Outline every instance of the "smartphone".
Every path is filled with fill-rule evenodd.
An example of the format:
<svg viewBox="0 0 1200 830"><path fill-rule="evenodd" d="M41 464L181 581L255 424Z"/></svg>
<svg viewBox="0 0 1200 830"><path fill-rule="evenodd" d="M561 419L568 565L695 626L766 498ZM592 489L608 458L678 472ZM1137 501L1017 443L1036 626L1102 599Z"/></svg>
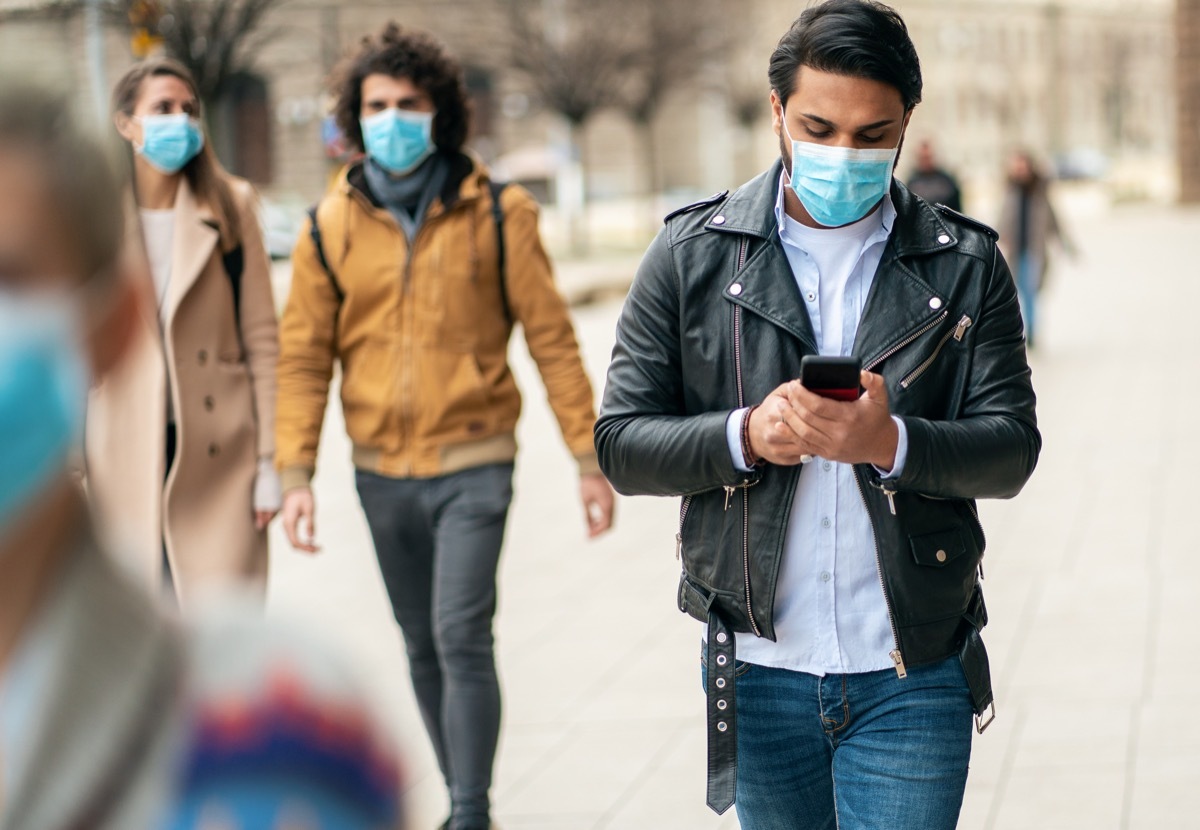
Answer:
<svg viewBox="0 0 1200 830"><path fill-rule="evenodd" d="M805 388L824 397L841 401L854 401L860 397L862 390L860 383L861 361L859 357L841 357L808 355L802 358L800 382Z"/></svg>

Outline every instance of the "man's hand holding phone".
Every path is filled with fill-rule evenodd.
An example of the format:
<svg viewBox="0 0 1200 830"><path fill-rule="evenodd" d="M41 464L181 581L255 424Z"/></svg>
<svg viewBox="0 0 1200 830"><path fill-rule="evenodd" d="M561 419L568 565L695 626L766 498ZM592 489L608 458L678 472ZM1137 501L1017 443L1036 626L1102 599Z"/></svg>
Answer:
<svg viewBox="0 0 1200 830"><path fill-rule="evenodd" d="M870 463L882 470L890 470L894 465L899 436L898 428L891 418L885 381L881 375L863 371L842 358L806 358L802 366L802 379L785 383L772 392L763 403L752 412L749 433L751 448L758 457L775 464L794 465L807 460L804 456L819 456L828 460L847 463Z"/></svg>

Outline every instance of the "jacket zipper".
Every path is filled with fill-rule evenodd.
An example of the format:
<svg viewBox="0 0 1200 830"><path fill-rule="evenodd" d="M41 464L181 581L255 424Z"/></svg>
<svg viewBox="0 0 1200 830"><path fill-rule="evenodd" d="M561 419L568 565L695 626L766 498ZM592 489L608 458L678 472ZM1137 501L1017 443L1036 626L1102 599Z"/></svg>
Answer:
<svg viewBox="0 0 1200 830"><path fill-rule="evenodd" d="M747 615L753 632L758 637L762 637L752 606L749 553L749 480L741 485L743 501L743 572ZM740 344L741 332L741 306L735 304L733 325L735 372L738 406L739 410L744 407L744 391ZM748 238L743 236L740 244L737 270L739 274L744 266L748 247ZM728 508L728 500L734 488L726 487L726 508Z"/></svg>
<svg viewBox="0 0 1200 830"><path fill-rule="evenodd" d="M679 519L679 529L676 535L676 559L681 560L682 547L683 541L683 530L685 521L693 499L694 495L690 494L685 496L682 500Z"/></svg>
<svg viewBox="0 0 1200 830"><path fill-rule="evenodd" d="M878 356L863 367L864 371L871 371L881 363L897 353L943 322L949 315L949 311L945 310L937 317ZM888 488L886 484L881 484L876 485L887 497L891 514L896 516L896 510L894 500L895 490Z"/></svg>
<svg viewBox="0 0 1200 830"><path fill-rule="evenodd" d="M892 632L895 648L889 655L893 661L895 669L899 679L904 679L907 675L905 664L899 643L898 630L896 626L892 600L890 596L884 576L881 556L873 521L870 522L872 541L875 552L877 572L885 601L889 623ZM865 507L866 505L866 496L858 470L855 468L855 480ZM896 513L893 506L892 513ZM889 503L892 498L889 494Z"/></svg>
<svg viewBox="0 0 1200 830"><path fill-rule="evenodd" d="M978 530L983 541L982 550L986 552L986 534L981 523L976 506L972 502L968 501L966 503ZM981 554L978 570L978 574L981 581L984 579L983 558L984 553Z"/></svg>
<svg viewBox="0 0 1200 830"><path fill-rule="evenodd" d="M935 361L944 347L952 337L957 342L961 342L967 329L974 323L969 316L964 315L953 329L947 332L939 342L932 354L911 373L903 379L900 384L902 388L907 388L925 373Z"/></svg>

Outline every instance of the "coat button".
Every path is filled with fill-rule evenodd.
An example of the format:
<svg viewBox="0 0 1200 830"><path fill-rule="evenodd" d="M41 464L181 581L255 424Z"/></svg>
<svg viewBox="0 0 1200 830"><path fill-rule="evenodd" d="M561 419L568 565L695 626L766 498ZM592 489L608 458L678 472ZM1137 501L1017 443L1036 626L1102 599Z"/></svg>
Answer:
<svg viewBox="0 0 1200 830"><path fill-rule="evenodd" d="M717 642L723 643L727 642L728 638L727 634L723 632L719 632L716 636Z"/></svg>
<svg viewBox="0 0 1200 830"><path fill-rule="evenodd" d="M197 355L197 358L199 365L204 366L206 363L208 358L208 354L206 350L200 350Z"/></svg>
<svg viewBox="0 0 1200 830"><path fill-rule="evenodd" d="M718 689L723 689L727 686L725 678L717 678L715 684Z"/></svg>
<svg viewBox="0 0 1200 830"><path fill-rule="evenodd" d="M938 236L937 241L941 244L946 244L950 242L950 235L943 234Z"/></svg>
<svg viewBox="0 0 1200 830"><path fill-rule="evenodd" d="M725 721L721 721L717 723L717 730L723 733L729 729Z"/></svg>
<svg viewBox="0 0 1200 830"><path fill-rule="evenodd" d="M215 409L215 399L211 396L206 396L204 399L204 407L206 411L211 412Z"/></svg>
<svg viewBox="0 0 1200 830"><path fill-rule="evenodd" d="M945 550L938 550L935 555L935 557L939 563L943 563L947 561L947 554Z"/></svg>
<svg viewBox="0 0 1200 830"><path fill-rule="evenodd" d="M731 285L729 291L732 296L738 296L742 293L743 289L742 285L739 283L735 283Z"/></svg>
<svg viewBox="0 0 1200 830"><path fill-rule="evenodd" d="M727 701L722 699L717 701L716 705L718 710L723 711L727 709L728 705Z"/></svg>
<svg viewBox="0 0 1200 830"><path fill-rule="evenodd" d="M214 458L218 456L220 452L219 446L214 443L209 445L208 450L208 454L210 458Z"/></svg>
<svg viewBox="0 0 1200 830"><path fill-rule="evenodd" d="M937 310L941 308L944 302L938 297L934 297L929 300L929 307L934 310Z"/></svg>
<svg viewBox="0 0 1200 830"><path fill-rule="evenodd" d="M712 224L717 225L722 225L726 222L726 218L722 215L718 215L712 218Z"/></svg>

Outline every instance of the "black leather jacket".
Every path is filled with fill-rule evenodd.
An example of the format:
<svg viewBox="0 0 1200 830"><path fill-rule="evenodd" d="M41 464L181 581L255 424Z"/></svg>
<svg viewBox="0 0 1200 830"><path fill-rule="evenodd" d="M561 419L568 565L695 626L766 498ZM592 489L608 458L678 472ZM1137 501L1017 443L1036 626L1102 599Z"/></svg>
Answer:
<svg viewBox="0 0 1200 830"><path fill-rule="evenodd" d="M775 639L774 608L789 509L804 467L771 466L747 476L732 465L724 427L731 410L760 402L780 384L799 375L801 357L819 350L778 234L774 212L781 169L778 164L730 195L722 194L671 215L641 264L622 313L595 437L601 467L619 493L682 496L678 541L684 569L678 596L680 609L704 621L715 615L732 630ZM906 421L908 457L900 479L884 482L870 465L856 465L855 472L874 532L879 570L895 633L897 671L961 654L978 715L992 700L979 630L987 620L978 583L985 541L974 499L1013 497L1034 470L1041 442L1015 287L991 229L944 208L930 206L895 181L891 194L897 215L861 320L853 354L886 379L892 412Z"/></svg>

